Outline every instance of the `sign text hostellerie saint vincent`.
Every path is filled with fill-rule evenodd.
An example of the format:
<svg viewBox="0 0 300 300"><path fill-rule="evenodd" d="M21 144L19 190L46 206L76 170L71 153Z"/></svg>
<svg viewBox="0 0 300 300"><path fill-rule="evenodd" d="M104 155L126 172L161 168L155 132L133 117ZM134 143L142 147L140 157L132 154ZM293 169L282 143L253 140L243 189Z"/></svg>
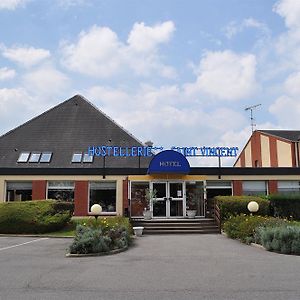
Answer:
<svg viewBox="0 0 300 300"><path fill-rule="evenodd" d="M91 156L103 157L107 156L118 157L151 157L155 155L157 150L161 151L166 150L162 147L144 146L133 146L129 147L115 146L102 145L100 146L88 146L88 154ZM168 150L173 150L178 152L188 157L198 156L203 157L237 157L238 147L210 147L206 146L198 147L181 147L173 146Z"/></svg>

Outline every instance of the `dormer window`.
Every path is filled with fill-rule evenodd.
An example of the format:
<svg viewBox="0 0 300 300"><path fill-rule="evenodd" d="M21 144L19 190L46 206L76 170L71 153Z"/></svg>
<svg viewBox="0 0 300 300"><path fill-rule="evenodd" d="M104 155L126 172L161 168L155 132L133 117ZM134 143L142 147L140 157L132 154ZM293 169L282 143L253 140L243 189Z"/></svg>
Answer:
<svg viewBox="0 0 300 300"><path fill-rule="evenodd" d="M74 153L72 157L72 163L81 163L82 159L82 153Z"/></svg>
<svg viewBox="0 0 300 300"><path fill-rule="evenodd" d="M27 162L30 155L30 152L21 152L17 161L19 163L25 163Z"/></svg>
<svg viewBox="0 0 300 300"><path fill-rule="evenodd" d="M40 158L41 154L40 152L32 152L29 160L30 163L38 163Z"/></svg>
<svg viewBox="0 0 300 300"><path fill-rule="evenodd" d="M42 152L40 160L40 163L49 163L51 161L52 153L53 152Z"/></svg>
<svg viewBox="0 0 300 300"><path fill-rule="evenodd" d="M93 161L93 156L88 154L89 153L84 153L83 158L83 162L86 163L92 163Z"/></svg>

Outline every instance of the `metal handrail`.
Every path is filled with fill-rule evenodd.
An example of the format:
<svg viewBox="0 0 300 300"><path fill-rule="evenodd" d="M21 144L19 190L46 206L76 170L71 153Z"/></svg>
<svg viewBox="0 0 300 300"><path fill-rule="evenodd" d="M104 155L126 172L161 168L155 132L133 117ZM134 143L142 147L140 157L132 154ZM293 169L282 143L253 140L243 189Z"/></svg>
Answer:
<svg viewBox="0 0 300 300"><path fill-rule="evenodd" d="M220 234L221 232L221 212L219 207L216 201L214 201L214 218L217 224L219 231Z"/></svg>

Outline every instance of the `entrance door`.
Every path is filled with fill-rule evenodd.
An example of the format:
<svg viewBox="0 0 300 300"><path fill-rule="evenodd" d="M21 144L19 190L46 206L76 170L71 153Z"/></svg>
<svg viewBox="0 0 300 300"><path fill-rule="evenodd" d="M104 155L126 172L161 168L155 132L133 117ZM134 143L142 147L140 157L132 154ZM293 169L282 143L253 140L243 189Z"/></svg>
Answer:
<svg viewBox="0 0 300 300"><path fill-rule="evenodd" d="M156 191L156 200L153 204L153 217L164 217L168 218L173 217L183 217L185 209L185 190L183 182L151 182L151 188Z"/></svg>

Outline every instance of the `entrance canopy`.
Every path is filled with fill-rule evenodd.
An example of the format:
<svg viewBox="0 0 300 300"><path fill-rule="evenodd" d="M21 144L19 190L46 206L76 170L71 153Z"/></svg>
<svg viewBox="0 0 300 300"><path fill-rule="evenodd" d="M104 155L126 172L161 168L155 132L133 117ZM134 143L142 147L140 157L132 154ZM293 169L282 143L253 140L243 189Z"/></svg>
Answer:
<svg viewBox="0 0 300 300"><path fill-rule="evenodd" d="M188 174L190 171L190 166L188 161L185 156L178 152L173 150L166 150L161 152L154 156L149 165L148 170L148 174L167 174L165 173Z"/></svg>

